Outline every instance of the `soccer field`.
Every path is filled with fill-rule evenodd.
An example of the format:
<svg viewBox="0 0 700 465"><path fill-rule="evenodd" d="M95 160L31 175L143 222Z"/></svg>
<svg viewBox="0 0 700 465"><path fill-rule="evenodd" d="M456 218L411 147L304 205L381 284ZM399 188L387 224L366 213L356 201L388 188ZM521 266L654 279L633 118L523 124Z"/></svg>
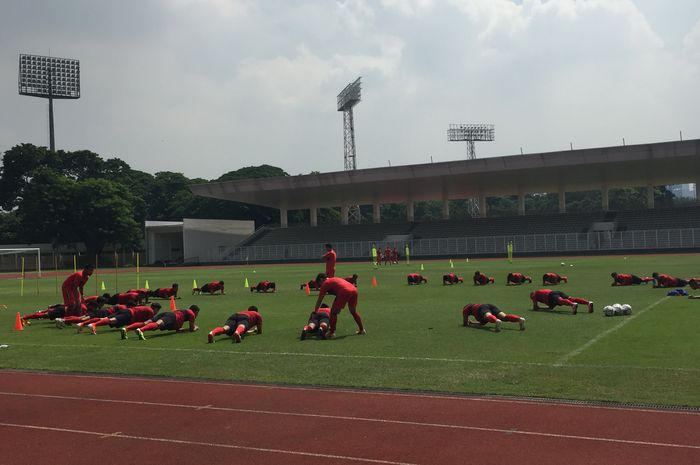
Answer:
<svg viewBox="0 0 700 465"><path fill-rule="evenodd" d="M103 326L97 335L77 334L74 328L58 329L47 320L36 320L23 331L13 331L15 312L28 313L61 301L60 284L68 272L24 282L24 297L20 297L20 280L15 277L0 280L0 294L7 309L0 313L0 368L170 376L254 382L488 394L700 407L700 300L666 296L666 290L650 286L610 287L612 271L648 276L654 271L683 277L698 276L698 255L629 256L516 259L512 265L505 260L454 260L454 270L447 260L403 263L374 270L370 263L338 263L337 276L359 274L359 310L365 321L367 336L355 336L356 325L345 308L338 319L337 339L324 341L313 338L300 342L299 335L316 300L298 287L323 269L323 264L238 266L214 268L152 269L140 273L141 286L147 279L151 288L180 284L179 309L195 303L200 306L198 333L150 332L146 341L120 339L119 332ZM571 315L568 306L556 311L532 311L529 293L541 287L541 275L549 270L568 276L570 282L552 288L595 301L596 312L588 314L582 305L577 315ZM250 304L258 306L264 318L264 335L248 335L241 344L233 344L225 337L207 345L207 332ZM500 334L491 328L463 328L461 310L469 302L489 303L527 318L527 331L519 331L517 324L504 323ZM86 284L86 294L93 295L103 280L108 291L125 290L138 284L135 272L101 270ZM217 279L226 281L226 296L192 295L189 291L195 278L200 285ZM603 305L626 302L634 308L631 316L603 317ZM273 294L250 293L244 286L245 279L252 285L264 279L276 282L278 291ZM507 272L516 270L533 277L533 284L505 286ZM470 281L475 269L496 278L496 284L476 288ZM451 270L466 279L464 284L443 287L440 277ZM405 277L408 272L420 272L430 280L427 285L407 286ZM369 286L374 276L378 287Z"/></svg>

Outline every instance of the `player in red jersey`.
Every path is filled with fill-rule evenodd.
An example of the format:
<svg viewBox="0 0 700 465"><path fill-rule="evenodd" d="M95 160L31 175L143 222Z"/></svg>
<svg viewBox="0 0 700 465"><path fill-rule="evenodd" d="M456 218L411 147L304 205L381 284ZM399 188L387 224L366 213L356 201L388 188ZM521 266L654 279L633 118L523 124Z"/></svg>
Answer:
<svg viewBox="0 0 700 465"><path fill-rule="evenodd" d="M442 279L443 285L449 285L463 283L463 278L458 276L454 273L451 273L443 275Z"/></svg>
<svg viewBox="0 0 700 465"><path fill-rule="evenodd" d="M521 273L517 272L512 272L507 275L506 285L517 285L524 284L526 280L528 283L532 283L532 279L530 276L526 276Z"/></svg>
<svg viewBox="0 0 700 465"><path fill-rule="evenodd" d="M159 288L152 290L148 292L148 297L152 297L164 299L169 299L172 297L179 299L177 295L179 287L177 283L173 283L170 288Z"/></svg>
<svg viewBox="0 0 700 465"><path fill-rule="evenodd" d="M559 275L559 274L551 272L543 274L542 280L544 285L554 285L559 284L562 280L564 283L568 283L568 277Z"/></svg>
<svg viewBox="0 0 700 465"><path fill-rule="evenodd" d="M91 323L100 319L110 317L121 307L126 308L122 305L116 305L112 307L101 308L91 301L90 303L86 304L87 310L81 317L71 316L67 316L64 318L56 318L55 323L58 328L63 329L67 325L76 324L78 334L82 332L83 328L86 324Z"/></svg>
<svg viewBox="0 0 700 465"><path fill-rule="evenodd" d="M231 315L223 326L215 328L208 333L208 343L214 343L214 338L222 333L232 337L234 343L238 343L242 342L242 337L250 330L254 328L258 334L262 334L262 325L263 319L256 306L249 306L247 311L238 312Z"/></svg>
<svg viewBox="0 0 700 465"><path fill-rule="evenodd" d="M268 291L274 293L276 290L276 286L275 282L265 281L260 281L256 286L252 286L250 287L250 291L251 293L255 291L256 292L260 293L261 292L267 293Z"/></svg>
<svg viewBox="0 0 700 465"><path fill-rule="evenodd" d="M391 261L392 253L391 248L387 245L385 249L383 254L384 264L386 267L387 263L392 264L392 259Z"/></svg>
<svg viewBox="0 0 700 465"><path fill-rule="evenodd" d="M661 274L654 272L652 276L654 280L654 288L684 287L688 284L688 280L671 276L666 274Z"/></svg>
<svg viewBox="0 0 700 465"><path fill-rule="evenodd" d="M583 298L571 297L563 292L561 291L555 291L548 289L541 289L529 294L533 304L533 310L540 310L539 303L545 304L550 310L557 306L568 306L572 308L572 314L577 314L577 309L579 304L587 305L589 314L594 311L593 302Z"/></svg>
<svg viewBox="0 0 700 465"><path fill-rule="evenodd" d="M328 278L324 273L320 273L315 280L321 285L314 311L317 311L320 307L326 294L336 295L331 307L330 325L325 337L331 338L335 336L337 317L346 304L358 327L356 334L362 335L366 333L361 316L357 311L358 293L357 288L343 279L339 278Z"/></svg>
<svg viewBox="0 0 700 465"><path fill-rule="evenodd" d="M495 279L493 277L489 277L477 270L474 274L473 279L474 285L486 285L490 283L495 283Z"/></svg>
<svg viewBox="0 0 700 465"><path fill-rule="evenodd" d="M312 290L318 290L320 287L317 283L315 279L312 279L305 283L301 283L300 286L300 290L304 290L308 284L309 289Z"/></svg>
<svg viewBox="0 0 700 465"><path fill-rule="evenodd" d="M94 266L90 264L86 264L81 271L78 271L69 275L62 284L62 291L66 315L71 316L78 316L82 313L81 309L82 297L84 293L84 286L94 271Z"/></svg>
<svg viewBox="0 0 700 465"><path fill-rule="evenodd" d="M330 323L331 309L325 304L321 304L318 310L311 312L307 324L303 327L300 338L302 341L306 339L307 335L317 332L322 339L324 339Z"/></svg>
<svg viewBox="0 0 700 465"><path fill-rule="evenodd" d="M426 278L419 274L415 273L412 273L407 275L407 281L408 285L419 285L424 282L426 283L428 282L427 278Z"/></svg>
<svg viewBox="0 0 700 465"><path fill-rule="evenodd" d="M47 319L54 320L58 318L62 318L66 316L66 312L65 305L61 304L55 304L47 307L47 309L45 310L35 312L21 316L21 321L23 326L27 325L31 325L30 320L37 319ZM85 311L87 308L85 305Z"/></svg>
<svg viewBox="0 0 700 465"><path fill-rule="evenodd" d="M332 244L328 243L325 246L326 251L322 257L323 261L325 262L326 270L325 274L329 277L335 277L335 267L337 259L337 255L333 248Z"/></svg>
<svg viewBox="0 0 700 465"><path fill-rule="evenodd" d="M107 304L112 305L123 305L132 306L141 305L146 298L146 294L135 292L126 292L122 293L119 293L112 295L107 298Z"/></svg>
<svg viewBox="0 0 700 465"><path fill-rule="evenodd" d="M357 274L353 274L352 276L349 276L342 278L352 284L356 287L358 286L357 282L358 276Z"/></svg>
<svg viewBox="0 0 700 465"><path fill-rule="evenodd" d="M96 296L88 296L83 298L82 301L83 304L86 304L90 302L94 302L96 304L100 307L105 304L108 298L109 298L109 294L104 294L100 296L94 295Z"/></svg>
<svg viewBox="0 0 700 465"><path fill-rule="evenodd" d="M125 327L121 328L121 333L122 339L127 339L127 332L131 330L135 330L140 340L147 340L143 332L158 330L164 331L169 329L180 333L185 321L189 322L189 331L193 332L199 329L195 322L197 316L200 308L196 305L191 305L188 309L163 312L157 314L153 317L146 321L133 323Z"/></svg>
<svg viewBox="0 0 700 465"><path fill-rule="evenodd" d="M505 321L519 323L519 328L521 331L525 330L525 319L515 314L507 314L499 309L498 307L492 304L477 304L467 304L463 309L462 313L464 326L482 326L490 322L495 324L495 332L500 332L502 322ZM470 317L474 317L476 322L470 321Z"/></svg>
<svg viewBox="0 0 700 465"><path fill-rule="evenodd" d="M641 278L638 276L631 274L626 274L613 272L610 276L614 279L610 286L621 286L638 285L642 283L646 284L648 282L653 281L653 278L647 277Z"/></svg>
<svg viewBox="0 0 700 465"><path fill-rule="evenodd" d="M107 325L114 328L120 328L138 322L144 322L152 318L156 312L161 309L161 305L155 302L148 306L142 306L128 307L121 305L114 306L114 312L112 316L98 319L91 322L80 323L91 330L92 334L96 334L97 327ZM124 331L124 336L127 334Z"/></svg>
<svg viewBox="0 0 700 465"><path fill-rule="evenodd" d="M205 284L200 288L193 288L192 292L193 296L195 294L208 293L212 296L215 292L219 291L221 295L225 295L224 288L224 281L216 281Z"/></svg>

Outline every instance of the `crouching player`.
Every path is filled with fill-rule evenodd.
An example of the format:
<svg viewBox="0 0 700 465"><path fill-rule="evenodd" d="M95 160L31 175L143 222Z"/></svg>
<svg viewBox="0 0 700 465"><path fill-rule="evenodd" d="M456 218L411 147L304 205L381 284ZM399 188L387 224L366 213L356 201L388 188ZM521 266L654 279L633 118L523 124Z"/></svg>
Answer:
<svg viewBox="0 0 700 465"><path fill-rule="evenodd" d="M473 279L474 285L486 285L490 283L495 283L495 279L493 277L489 277L477 270L474 274Z"/></svg>
<svg viewBox="0 0 700 465"><path fill-rule="evenodd" d="M419 274L415 273L412 273L407 275L407 281L408 285L419 285L423 282L427 283L428 282L427 278L426 278Z"/></svg>
<svg viewBox="0 0 700 465"><path fill-rule="evenodd" d="M214 343L214 338L219 335L224 334L232 337L234 343L241 343L243 335L254 328L258 334L262 334L262 323L263 319L256 306L249 306L248 310L232 314L227 320L224 326L215 328L208 333L208 343Z"/></svg>
<svg viewBox="0 0 700 465"><path fill-rule="evenodd" d="M655 271L652 275L654 282L654 288L684 287L688 284L688 280L683 279L664 274L660 274Z"/></svg>
<svg viewBox="0 0 700 465"><path fill-rule="evenodd" d="M92 334L97 334L96 331L98 326L108 325L113 328L121 328L137 322L144 322L152 318L156 312L161 309L161 305L155 302L148 306L137 306L133 307L119 306L111 317L102 318L95 321L83 324L91 330ZM126 332L122 333L123 338L126 338Z"/></svg>
<svg viewBox="0 0 700 465"><path fill-rule="evenodd" d="M205 284L200 288L193 288L192 293L193 294L209 293L211 295L220 290L221 295L225 295L224 288L224 281L216 281Z"/></svg>
<svg viewBox="0 0 700 465"><path fill-rule="evenodd" d="M500 332L502 322L505 321L519 323L519 328L521 331L525 330L525 319L515 314L507 314L499 309L498 307L492 304L480 304L467 304L463 309L462 313L464 326L482 326L490 322L495 324L495 332ZM470 321L470 317L474 317L476 322Z"/></svg>
<svg viewBox="0 0 700 465"><path fill-rule="evenodd" d="M516 272L512 272L507 275L506 285L519 285L523 284L527 281L528 283L532 283L532 278L528 276L523 275L522 273Z"/></svg>
<svg viewBox="0 0 700 465"><path fill-rule="evenodd" d="M531 293L530 295L533 305L533 310L540 310L539 303L546 305L548 310L550 310L557 306L568 306L572 308L571 312L573 315L577 314L577 309L579 304L587 305L589 314L594 311L593 306L593 302L583 298L575 297L571 297L563 292L561 291L555 291L548 289L542 289Z"/></svg>
<svg viewBox="0 0 700 465"><path fill-rule="evenodd" d="M302 341L306 339L307 335L317 332L322 339L324 339L330 323L331 310L329 306L322 303L318 310L312 312L309 317L308 322L302 330L300 338Z"/></svg>
<svg viewBox="0 0 700 465"><path fill-rule="evenodd" d="M162 330L160 331L170 330L180 332L186 320L189 324L189 331L193 332L199 329L195 322L200 308L196 305L191 305L187 310L177 310L158 313L150 319L143 322L139 322L133 323L126 327L120 329L122 339L127 339L127 332L131 330L135 330L140 340L147 340L143 333L147 331Z"/></svg>
<svg viewBox="0 0 700 465"><path fill-rule="evenodd" d="M568 277L560 275L556 273L550 272L544 274L542 278L543 285L553 285L560 284L560 282L568 283Z"/></svg>
<svg viewBox="0 0 700 465"><path fill-rule="evenodd" d="M610 276L614 279L610 286L621 286L638 285L643 283L645 284L648 282L653 281L653 278L647 277L642 278L638 276L631 274L626 274L613 272Z"/></svg>
<svg viewBox="0 0 700 465"><path fill-rule="evenodd" d="M357 311L358 292L356 287L341 278L328 278L325 273L319 273L316 280L320 285L320 289L318 298L314 308L314 312L318 311L326 294L336 295L331 306L331 313L330 317L329 328L325 336L330 339L335 336L337 317L346 304L358 327L356 334L361 335L366 334L361 316Z"/></svg>
<svg viewBox="0 0 700 465"><path fill-rule="evenodd" d="M268 291L274 293L276 290L276 285L274 282L266 281L260 281L256 286L252 286L250 287L250 291L251 293L255 291L256 292L260 293L261 292L267 293Z"/></svg>
<svg viewBox="0 0 700 465"><path fill-rule="evenodd" d="M454 273L451 273L443 275L442 279L443 285L449 285L463 283L463 278L458 276Z"/></svg>

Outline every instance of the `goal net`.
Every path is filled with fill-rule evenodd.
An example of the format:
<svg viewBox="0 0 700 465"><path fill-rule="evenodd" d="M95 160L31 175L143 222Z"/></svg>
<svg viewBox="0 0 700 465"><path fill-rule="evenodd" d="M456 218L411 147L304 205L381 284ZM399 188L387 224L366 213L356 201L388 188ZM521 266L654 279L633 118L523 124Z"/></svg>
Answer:
<svg viewBox="0 0 700 465"><path fill-rule="evenodd" d="M37 273L37 277L41 277L42 268L40 248L0 248L0 272Z"/></svg>

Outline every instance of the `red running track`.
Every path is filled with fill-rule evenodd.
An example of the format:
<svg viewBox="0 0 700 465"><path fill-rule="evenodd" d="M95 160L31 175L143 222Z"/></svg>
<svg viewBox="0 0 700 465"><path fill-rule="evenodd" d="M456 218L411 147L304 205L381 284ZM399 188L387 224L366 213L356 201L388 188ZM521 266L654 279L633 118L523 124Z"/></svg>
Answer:
<svg viewBox="0 0 700 465"><path fill-rule="evenodd" d="M329 464L507 464L532 465L561 464L700 464L700 412L604 407L518 400L236 384L160 379L0 371L0 462L4 465L27 464L181 464L208 464L223 463L312 465Z"/></svg>

